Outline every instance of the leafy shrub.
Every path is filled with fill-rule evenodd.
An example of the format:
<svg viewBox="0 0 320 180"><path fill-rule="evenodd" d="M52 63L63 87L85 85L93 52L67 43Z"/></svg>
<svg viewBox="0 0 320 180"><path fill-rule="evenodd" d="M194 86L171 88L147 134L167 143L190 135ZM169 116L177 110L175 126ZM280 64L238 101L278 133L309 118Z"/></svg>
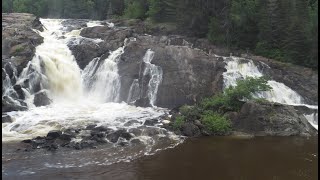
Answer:
<svg viewBox="0 0 320 180"><path fill-rule="evenodd" d="M271 88L267 83L268 80L264 77L255 78L251 77L247 77L246 79L237 81L237 86L233 87L231 86L226 89L225 90L223 94L219 94L213 97L204 99L200 104L201 107L205 109L209 109L226 110L239 110L243 103L242 101L246 99L246 100L250 100L253 99L253 94L258 92L271 90Z"/></svg>
<svg viewBox="0 0 320 180"><path fill-rule="evenodd" d="M185 121L185 117L180 115L178 115L175 119L174 124L173 122L173 127L176 129L182 128L181 127Z"/></svg>
<svg viewBox="0 0 320 180"><path fill-rule="evenodd" d="M205 111L201 119L202 122L209 131L214 134L224 134L231 130L231 124L229 120L225 117L219 114L212 111Z"/></svg>
<svg viewBox="0 0 320 180"><path fill-rule="evenodd" d="M185 106L181 106L179 109L179 112L184 116L185 116L187 120L191 120L199 118L201 113L200 111L201 111L197 106L193 106L183 105Z"/></svg>

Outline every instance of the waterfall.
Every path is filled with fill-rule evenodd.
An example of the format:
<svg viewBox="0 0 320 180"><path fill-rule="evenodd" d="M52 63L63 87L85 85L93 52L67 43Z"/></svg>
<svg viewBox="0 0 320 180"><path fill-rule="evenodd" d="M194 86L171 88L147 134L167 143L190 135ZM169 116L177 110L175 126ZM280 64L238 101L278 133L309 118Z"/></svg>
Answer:
<svg viewBox="0 0 320 180"><path fill-rule="evenodd" d="M314 127L318 130L318 113L313 113L308 115L306 114L304 115L311 125Z"/></svg>
<svg viewBox="0 0 320 180"><path fill-rule="evenodd" d="M231 86L236 86L236 81L240 79L244 79L247 77L259 77L263 76L263 73L259 71L258 67L254 64L252 60L235 57L223 57L226 63L226 67L227 71L223 73L224 84L224 88ZM272 88L272 90L255 94L256 97L263 98L267 99L268 101L275 102L283 104L298 106L305 106L311 109L318 109L318 106L305 104L303 99L300 95L290 88L284 84L277 82L273 80L269 80L268 83ZM317 129L318 123L318 118L317 114L305 115L305 116L311 124Z"/></svg>
<svg viewBox="0 0 320 180"><path fill-rule="evenodd" d="M144 78L145 77L148 75L150 75L150 79L148 84L148 88L147 95L150 101L150 103L153 107L156 100L158 89L159 86L162 80L162 77L163 73L161 67L160 67L150 63L153 59L154 55L154 51L153 51L150 49L148 49L144 57L143 56L143 61L145 64L145 68L143 74Z"/></svg>
<svg viewBox="0 0 320 180"><path fill-rule="evenodd" d="M128 97L126 102L129 103L136 101L138 98L139 100L140 94L139 79L134 79L130 87Z"/></svg>
<svg viewBox="0 0 320 180"><path fill-rule="evenodd" d="M118 102L119 98L120 85L121 85L120 81L120 77L118 73L118 69L117 64L121 56L124 52L124 47L121 47L116 50L112 52L106 59L102 60L100 58L96 58L87 65L84 70L82 75L84 84L86 88L87 94L90 99L101 102Z"/></svg>
<svg viewBox="0 0 320 180"><path fill-rule="evenodd" d="M31 94L42 89L49 89L51 98L55 101L59 101L74 100L78 99L82 92L81 78L80 74L80 70L78 66L72 53L67 46L67 39L60 38L64 32L62 31L63 27L61 24L62 20L40 19L41 22L45 27L43 32L37 32L44 38L44 42L40 45L36 47L36 52L34 57L29 63L26 68L24 68L18 79L17 84L21 84L27 80L30 85L26 90Z"/></svg>
<svg viewBox="0 0 320 180"><path fill-rule="evenodd" d="M236 81L240 79L244 79L247 77L260 77L264 75L259 71L258 67L254 64L252 60L244 59L237 57L228 57L224 58L227 64L226 67L227 71L223 73L224 81L224 88L231 86L236 86ZM269 80L268 83L272 88L272 90L265 92L260 93L255 96L262 98L264 98L270 101L284 104L293 105L305 105L303 102L303 98L297 93L287 86L285 84L277 82L273 80Z"/></svg>

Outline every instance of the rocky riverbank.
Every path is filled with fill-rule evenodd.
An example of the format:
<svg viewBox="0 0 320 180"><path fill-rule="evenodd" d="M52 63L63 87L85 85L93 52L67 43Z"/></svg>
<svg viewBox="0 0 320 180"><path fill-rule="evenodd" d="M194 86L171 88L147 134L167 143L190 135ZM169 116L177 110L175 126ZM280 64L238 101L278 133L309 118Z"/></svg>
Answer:
<svg viewBox="0 0 320 180"><path fill-rule="evenodd" d="M89 127L77 129L63 129L48 133L47 137L38 137L23 141L33 149L41 148L50 149L57 149L57 147L69 147L77 149L88 147L94 147L100 143L117 143L124 145L139 142L133 138L145 133L152 137L164 133L166 129L185 136L196 137L206 135L211 135L206 129L200 119L194 119L186 122L178 129L173 129L171 125L179 113L178 108L183 105L193 105L204 98L223 92L223 74L226 70L225 59L216 55L229 55L229 51L216 47L203 39L192 38L174 34L182 34L171 27L158 25L151 26L139 20L109 20L114 23L114 27L105 21L98 26L87 27L88 20L70 20L62 21L67 32L79 32L81 37L70 40L68 45L82 71L94 58L99 58L96 69L111 53L120 47L124 47L124 51L117 63L118 72L120 79L120 90L118 102L125 102L132 105L144 107L157 106L172 109L171 116L164 116L154 121L150 120L131 131L121 129L113 130L106 126L99 126L95 124ZM13 88L7 93L11 95L2 94L2 112L27 110L27 104L23 101L26 95L23 89L25 84L29 84L28 79L21 84L16 84L16 79L34 55L36 46L43 42L43 38L32 29L42 30L42 25L35 16L28 14L3 14L2 70L3 87L11 85ZM234 134L243 133L252 136L271 136L316 135L317 131L311 126L303 115L317 112L304 107L297 107L272 103L246 102L239 112L228 112L224 114L231 120ZM285 64L255 56L246 56L254 61L258 65L259 69L276 81L282 82L303 96L306 103L317 105L318 73L307 68ZM35 106L42 106L49 105L52 101L48 98L47 91L39 84L32 85L35 93L34 102ZM15 121L8 115L3 113L4 123ZM151 97L149 88L157 89L156 97ZM58 38L65 38L65 33L64 35ZM72 141L76 138L80 141Z"/></svg>

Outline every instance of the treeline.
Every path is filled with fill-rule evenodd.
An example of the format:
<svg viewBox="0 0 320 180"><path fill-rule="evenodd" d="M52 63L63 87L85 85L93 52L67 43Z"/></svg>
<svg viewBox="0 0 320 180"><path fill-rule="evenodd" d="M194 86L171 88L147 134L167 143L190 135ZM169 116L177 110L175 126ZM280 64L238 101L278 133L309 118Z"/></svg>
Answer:
<svg viewBox="0 0 320 180"><path fill-rule="evenodd" d="M2 0L2 8L3 12L27 12L35 14L41 17L68 18L80 18L103 19L118 17L133 18L137 18L150 21L154 23L173 23L178 27L199 37L206 37L214 44L233 49L247 50L256 54L270 58L318 69L318 0Z"/></svg>

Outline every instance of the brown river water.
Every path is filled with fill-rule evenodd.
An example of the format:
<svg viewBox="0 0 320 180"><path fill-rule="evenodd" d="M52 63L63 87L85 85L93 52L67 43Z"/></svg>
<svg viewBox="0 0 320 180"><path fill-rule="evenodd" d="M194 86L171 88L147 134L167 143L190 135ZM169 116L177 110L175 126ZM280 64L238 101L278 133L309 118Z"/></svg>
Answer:
<svg viewBox="0 0 320 180"><path fill-rule="evenodd" d="M303 137L257 137L249 139L229 137L202 137L204 138L188 139L176 147L156 152L154 155L144 155L132 160L127 160L120 162L105 164L101 163L105 157L112 159L112 150L104 151L105 147L101 147L97 149L79 150L59 150L53 153L43 150L38 150L30 152L19 151L15 150L21 145L12 143L3 143L2 156L2 179L18 179L29 180L39 179L44 180L55 179L126 180L241 180L314 180L318 179L318 137L309 138ZM117 153L122 152L122 156L126 156L127 151L138 151L131 149L116 149ZM94 163L87 163L94 159Z"/></svg>

